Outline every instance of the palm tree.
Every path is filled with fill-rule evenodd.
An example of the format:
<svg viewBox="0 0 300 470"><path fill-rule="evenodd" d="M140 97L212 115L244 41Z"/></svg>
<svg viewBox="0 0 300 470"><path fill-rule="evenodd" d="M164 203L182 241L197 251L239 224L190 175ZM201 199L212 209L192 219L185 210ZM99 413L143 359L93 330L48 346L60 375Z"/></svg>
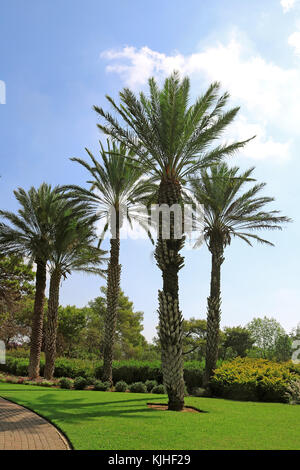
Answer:
<svg viewBox="0 0 300 470"><path fill-rule="evenodd" d="M104 122L98 125L99 129L109 136L130 148L135 155L138 162L145 172L159 180L156 203L166 205L170 208L173 204L182 206L182 186L187 176L217 161L243 147L247 141L211 147L234 118L239 108L223 111L229 97L228 93L219 96L220 83L213 83L203 95L197 99L194 105L188 106L190 83L188 78L180 79L179 74L175 71L164 83L161 90L153 77L149 79L149 98L143 92L137 97L128 87L119 93L121 102L118 106L111 97L107 96L115 114L121 118L122 124L111 114L96 106L94 108ZM184 405L184 391L182 345L182 317L179 307L178 284L178 273L185 261L179 253L184 244L184 238L175 238L175 221L171 216L169 237L163 238L161 216L160 221L155 256L158 266L162 273L163 287L159 294L159 334L162 347L162 371L169 399L168 409L181 410Z"/></svg>
<svg viewBox="0 0 300 470"><path fill-rule="evenodd" d="M36 285L30 347L30 360L28 373L31 378L38 378L40 369L40 355L42 343L43 319L46 282L46 265L50 255L51 251L53 225L57 215L56 211L58 196L57 188L52 189L50 185L43 183L38 189L32 188L27 192L21 188L19 188L13 192L21 207L16 214L6 211L0 211L0 216L7 220L11 225L0 223L0 250L2 254L17 254L18 256L27 257L32 261L36 263Z"/></svg>
<svg viewBox="0 0 300 470"><path fill-rule="evenodd" d="M68 199L62 199L59 213L60 215L56 223L54 236L53 249L49 260L51 277L50 282L47 321L45 339L45 366L44 375L49 381L53 377L55 362L58 313L60 284L62 277L65 278L73 271L83 271L89 273L104 275L104 271L99 266L105 261L103 257L105 252L94 245L96 238L94 223L97 217L86 216L86 206L73 206L70 211Z"/></svg>
<svg viewBox="0 0 300 470"><path fill-rule="evenodd" d="M221 285L220 280L221 266L224 261L224 248L230 244L233 237L241 239L251 246L251 241L256 240L257 242L273 246L271 242L262 238L253 232L264 229L270 230L281 229L281 224L291 220L284 216L278 216L279 210L264 211L264 206L274 200L274 198L258 195L265 186L265 183L255 184L248 190L239 194L244 185L250 181L254 181L251 177L254 167L240 174L238 167L229 168L224 162L216 166L212 166L210 170L201 170L201 179L191 179L191 186L197 201L204 206L204 238L211 253L211 272L210 295L207 302L207 332L206 355L205 383L207 387L216 365L218 353L219 332L221 312Z"/></svg>
<svg viewBox="0 0 300 470"><path fill-rule="evenodd" d="M63 187L69 190L68 196L77 202L84 203L98 214L99 219L104 219L104 228L101 239L109 227L110 231L110 253L107 274L107 307L105 321L104 346L103 353L104 362L103 367L103 380L112 382L112 365L117 316L117 310L120 287L121 266L119 262L120 248L120 231L125 218L130 224L135 220L146 229L146 219L138 210L137 204L146 199L153 187L150 182L146 181L142 178L142 172L138 165L124 157L132 157L132 153L127 151L124 145L111 144L107 140L107 152L100 142L100 152L103 165L86 149L90 157L92 164L78 158L71 159L78 162L88 170L92 178L88 183L92 185L90 190L72 185Z"/></svg>

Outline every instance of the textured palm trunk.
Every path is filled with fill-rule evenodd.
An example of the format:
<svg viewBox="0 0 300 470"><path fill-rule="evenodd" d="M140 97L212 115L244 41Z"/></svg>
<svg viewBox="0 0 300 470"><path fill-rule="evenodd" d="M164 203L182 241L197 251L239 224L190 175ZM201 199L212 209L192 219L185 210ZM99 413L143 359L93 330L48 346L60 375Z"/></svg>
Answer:
<svg viewBox="0 0 300 470"><path fill-rule="evenodd" d="M169 410L179 411L183 409L184 403L184 385L183 370L182 337L183 337L182 326L183 319L179 307L179 298L178 273L183 265L183 258L179 253L184 243L184 239L174 239L175 223L182 223L177 221L171 215L170 222L170 237L167 239L163 239L162 232L162 222L160 219L159 228L159 234L155 254L158 267L162 270L163 286L163 290L158 292L159 306L159 336L161 344L161 351L163 379L167 392L169 401L168 406ZM158 203L170 206L181 203L181 189L179 183L170 180L160 182L159 195Z"/></svg>
<svg viewBox="0 0 300 470"><path fill-rule="evenodd" d="M107 306L105 318L104 344L103 357L104 360L103 365L103 374L102 379L111 383L112 385L112 366L114 345L117 320L117 313L120 285L121 266L119 262L120 241L119 228L118 213L117 215L115 237L110 239L110 258L108 266L107 279Z"/></svg>
<svg viewBox="0 0 300 470"><path fill-rule="evenodd" d="M60 270L54 270L51 276L49 292L48 310L46 330L45 339L45 364L44 377L50 381L53 377L55 364L56 352L56 343L57 333L58 317L59 295L59 291L61 276Z"/></svg>
<svg viewBox="0 0 300 470"><path fill-rule="evenodd" d="M29 377L33 379L39 377L40 371L40 357L42 344L43 330L44 306L45 299L46 279L46 262L37 259L36 282L36 286L33 315L31 336L30 347L30 358L28 372Z"/></svg>
<svg viewBox="0 0 300 470"><path fill-rule="evenodd" d="M204 386L208 387L214 370L216 367L218 357L219 335L221 312L221 289L220 284L221 266L224 260L222 244L221 246L215 244L210 246L210 250L212 254L211 281L210 286L210 295L207 300L207 327L206 350L206 361L204 382Z"/></svg>

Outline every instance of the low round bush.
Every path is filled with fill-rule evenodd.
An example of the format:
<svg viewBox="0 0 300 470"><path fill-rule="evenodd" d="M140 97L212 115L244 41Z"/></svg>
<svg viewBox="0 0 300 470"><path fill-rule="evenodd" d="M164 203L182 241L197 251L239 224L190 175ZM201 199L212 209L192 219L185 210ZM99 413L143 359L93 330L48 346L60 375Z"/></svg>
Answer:
<svg viewBox="0 0 300 470"><path fill-rule="evenodd" d="M71 389L73 384L73 381L70 379L63 377L59 380L59 384L60 388L65 389Z"/></svg>
<svg viewBox="0 0 300 470"><path fill-rule="evenodd" d="M128 388L128 384L124 381L118 381L115 386L115 391L118 392L126 392L126 391Z"/></svg>
<svg viewBox="0 0 300 470"><path fill-rule="evenodd" d="M45 380L38 384L39 385L45 387L50 387L54 386L54 382L50 381L47 381Z"/></svg>
<svg viewBox="0 0 300 470"><path fill-rule="evenodd" d="M87 376L86 381L87 386L94 385L96 381L95 377L88 377Z"/></svg>
<svg viewBox="0 0 300 470"><path fill-rule="evenodd" d="M130 392L135 393L146 393L147 391L146 385L142 382L136 382L132 384L129 387Z"/></svg>
<svg viewBox="0 0 300 470"><path fill-rule="evenodd" d="M7 377L6 380L7 383L16 384L18 383L18 378L14 377Z"/></svg>
<svg viewBox="0 0 300 470"><path fill-rule="evenodd" d="M83 390L87 385L87 381L85 377L76 377L74 381L74 388L77 390Z"/></svg>
<svg viewBox="0 0 300 470"><path fill-rule="evenodd" d="M158 385L157 381L155 380L147 380L145 383L146 387L148 392L150 393L154 387Z"/></svg>
<svg viewBox="0 0 300 470"><path fill-rule="evenodd" d="M154 387L153 386L152 393L157 394L165 394L166 392L165 386L163 384L159 384L161 385L158 385Z"/></svg>
<svg viewBox="0 0 300 470"><path fill-rule="evenodd" d="M110 382L95 381L94 386L94 390L99 391L106 391L110 389L111 387L111 386Z"/></svg>

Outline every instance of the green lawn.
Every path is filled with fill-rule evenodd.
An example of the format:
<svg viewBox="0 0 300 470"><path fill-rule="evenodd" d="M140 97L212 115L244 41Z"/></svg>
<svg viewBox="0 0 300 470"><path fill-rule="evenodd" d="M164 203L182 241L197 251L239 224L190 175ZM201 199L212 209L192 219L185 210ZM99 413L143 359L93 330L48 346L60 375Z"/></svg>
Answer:
<svg viewBox="0 0 300 470"><path fill-rule="evenodd" d="M147 408L146 402L166 402L166 396L143 394L49 389L42 387L0 383L0 395L34 410L49 419L65 432L75 449L103 449L118 450L131 449L136 450L147 449L152 450L167 449L171 450L214 449L300 449L300 407L284 404L241 402L217 399L186 397L186 403L205 411L205 413L179 413L167 411L159 411Z"/></svg>

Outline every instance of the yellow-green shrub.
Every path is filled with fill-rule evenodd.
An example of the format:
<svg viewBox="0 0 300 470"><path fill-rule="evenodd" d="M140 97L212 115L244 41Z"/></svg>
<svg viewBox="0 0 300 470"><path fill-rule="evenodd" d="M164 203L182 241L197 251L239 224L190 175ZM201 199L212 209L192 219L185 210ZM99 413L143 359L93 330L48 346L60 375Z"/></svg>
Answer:
<svg viewBox="0 0 300 470"><path fill-rule="evenodd" d="M224 362L220 367L216 369L211 382L211 389L213 394L220 397L241 400L257 401L286 402L288 398L286 394L289 386L300 374L300 367L290 362L286 363L278 363L263 359L241 358L237 358L229 362Z"/></svg>

